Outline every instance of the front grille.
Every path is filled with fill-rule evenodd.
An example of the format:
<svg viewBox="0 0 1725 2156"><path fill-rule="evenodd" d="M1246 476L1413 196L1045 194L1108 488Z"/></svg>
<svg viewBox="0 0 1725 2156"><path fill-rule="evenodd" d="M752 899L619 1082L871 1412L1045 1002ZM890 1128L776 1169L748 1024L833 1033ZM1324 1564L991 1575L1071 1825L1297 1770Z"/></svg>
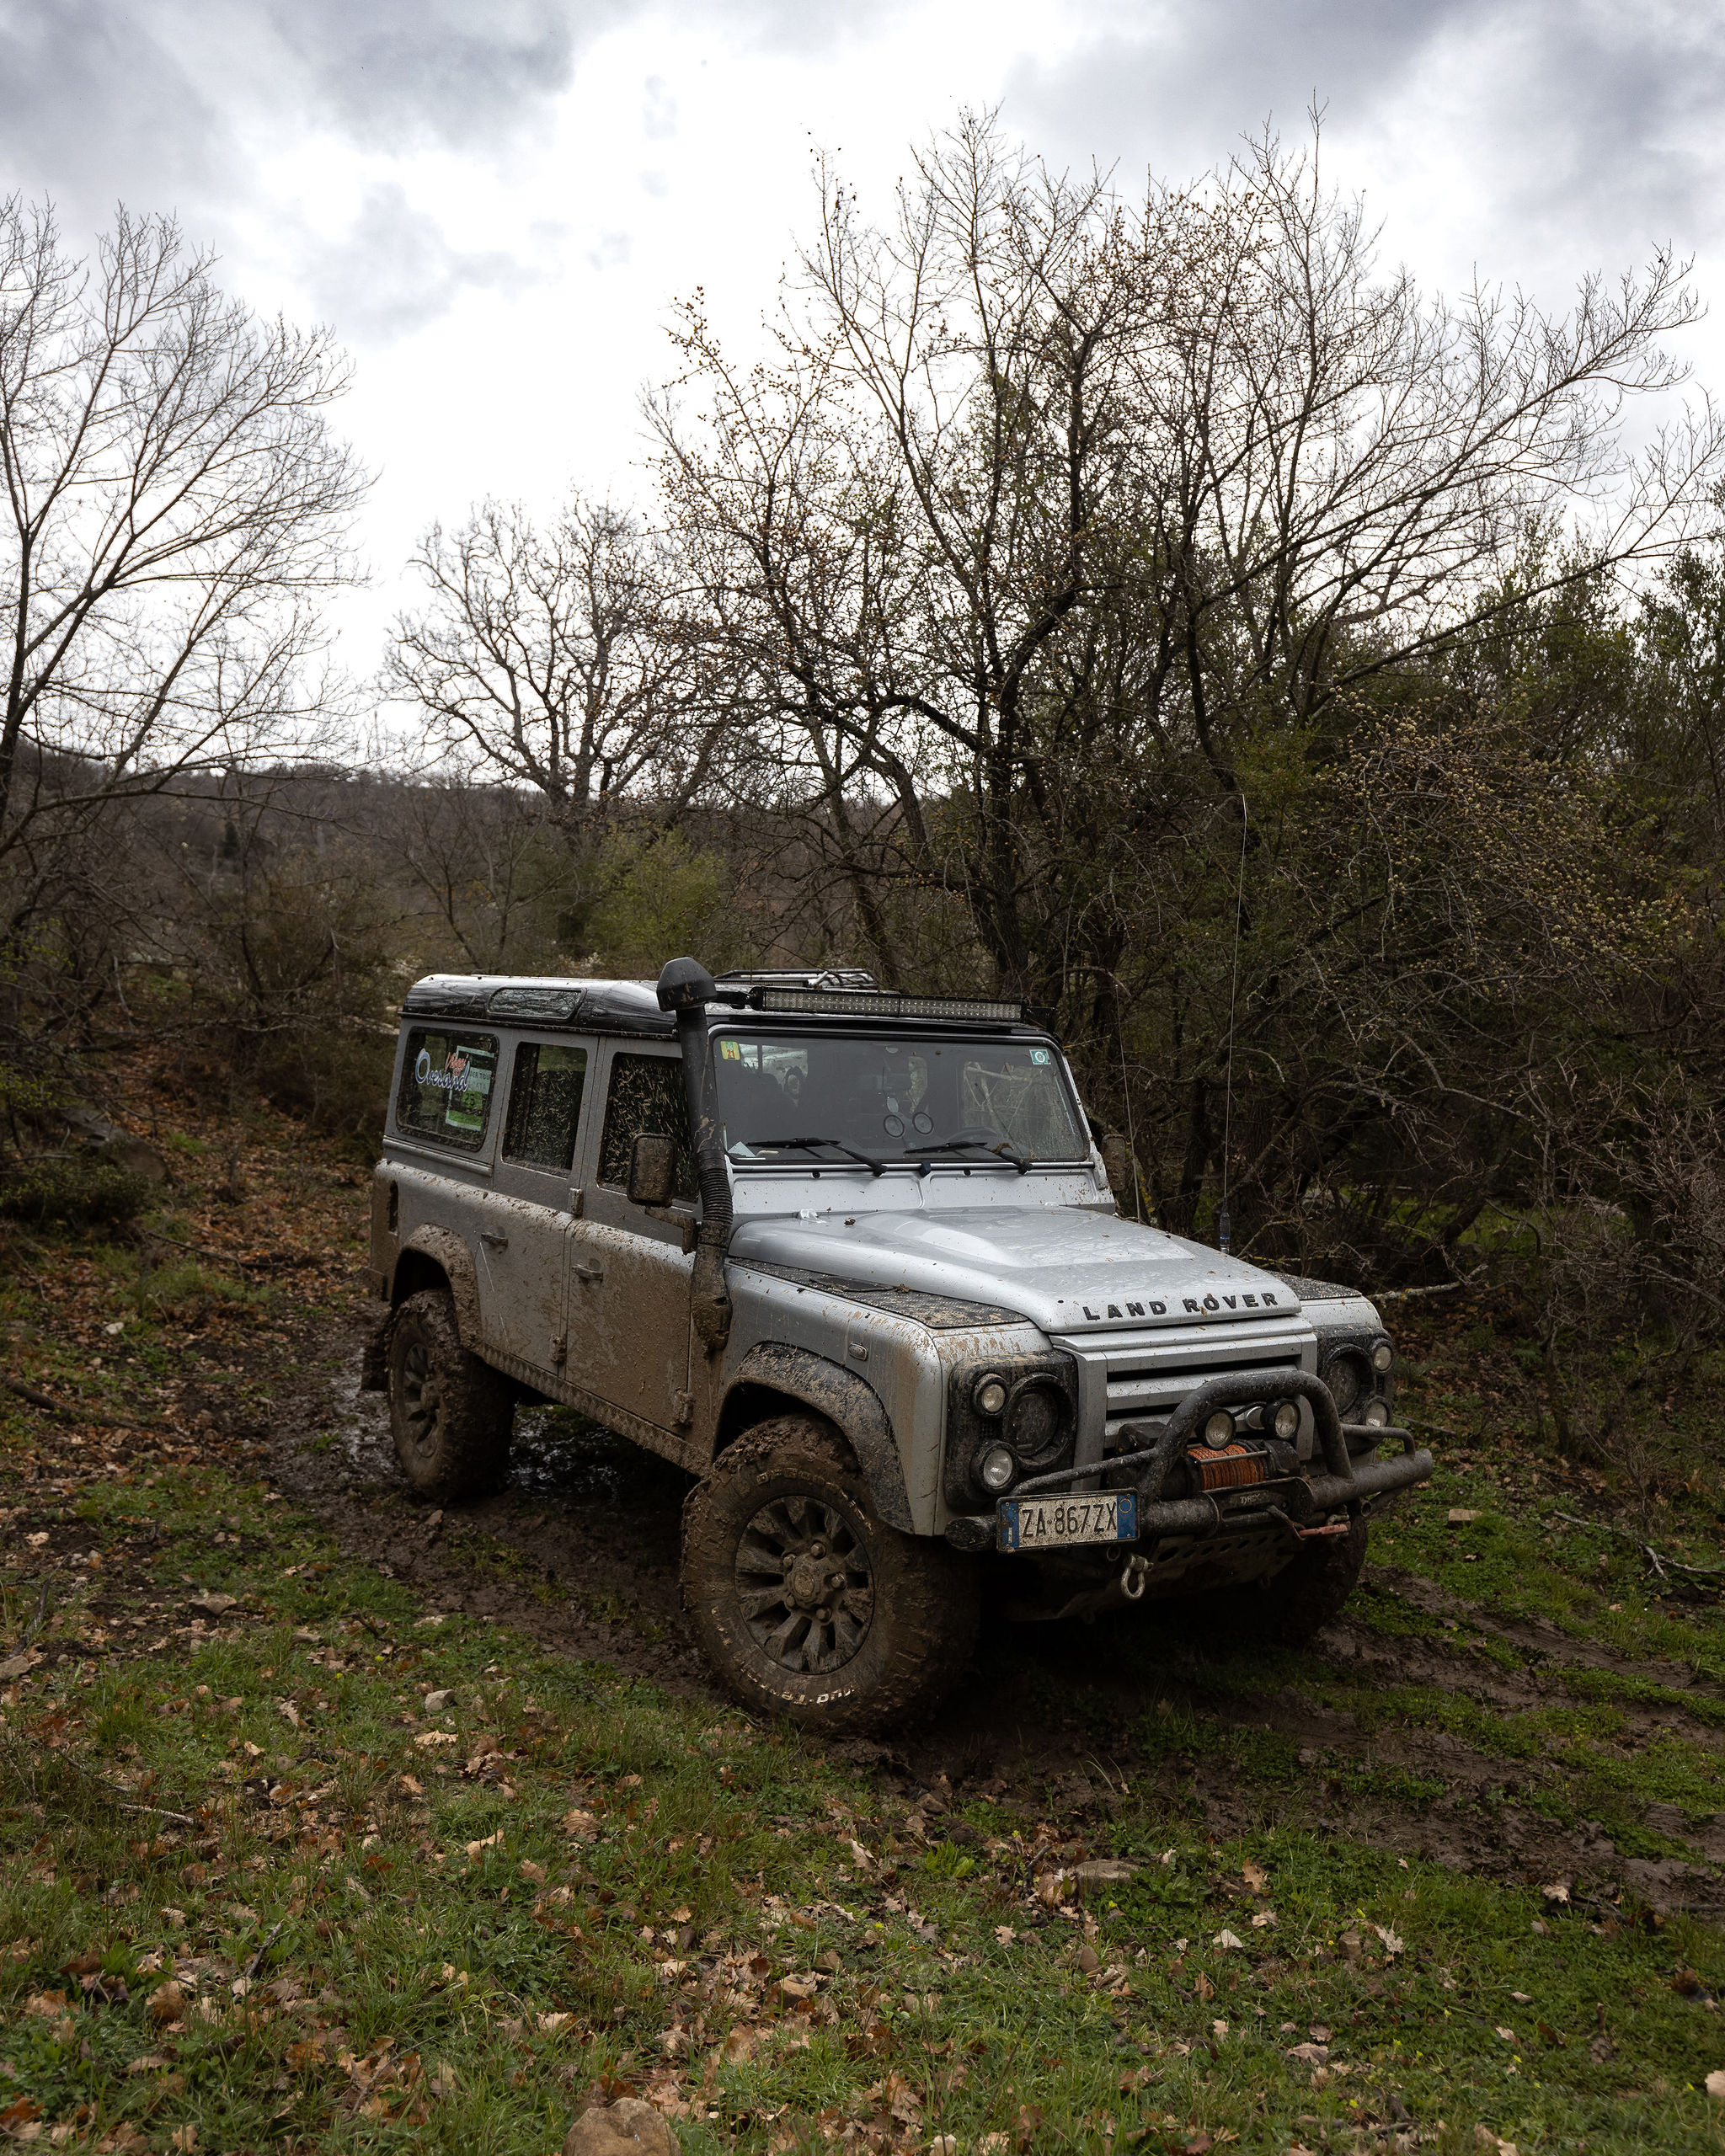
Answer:
<svg viewBox="0 0 1725 2156"><path fill-rule="evenodd" d="M1143 1443L1122 1430L1124 1423L1161 1421L1191 1392L1212 1379L1278 1370L1316 1372L1316 1337L1310 1325L1295 1313L1280 1315L1231 1321L1225 1328L1208 1325L1156 1327L1098 1338L1066 1336L1057 1341L1081 1360L1090 1372L1087 1416L1102 1413L1104 1427L1102 1448L1104 1456Z"/></svg>

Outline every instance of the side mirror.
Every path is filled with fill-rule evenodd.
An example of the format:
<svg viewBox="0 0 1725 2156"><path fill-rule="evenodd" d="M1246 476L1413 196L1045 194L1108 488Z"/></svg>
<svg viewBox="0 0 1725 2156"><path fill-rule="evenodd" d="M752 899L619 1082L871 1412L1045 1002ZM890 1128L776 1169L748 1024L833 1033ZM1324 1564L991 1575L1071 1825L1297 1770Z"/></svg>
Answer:
<svg viewBox="0 0 1725 2156"><path fill-rule="evenodd" d="M1132 1152L1125 1136L1118 1133L1109 1133L1102 1137L1099 1147L1109 1187L1117 1193L1131 1192L1134 1182Z"/></svg>
<svg viewBox="0 0 1725 2156"><path fill-rule="evenodd" d="M676 1180L676 1149L675 1140L668 1136L644 1132L636 1138L632 1155L626 1193L631 1203L645 1207L667 1207L675 1198Z"/></svg>

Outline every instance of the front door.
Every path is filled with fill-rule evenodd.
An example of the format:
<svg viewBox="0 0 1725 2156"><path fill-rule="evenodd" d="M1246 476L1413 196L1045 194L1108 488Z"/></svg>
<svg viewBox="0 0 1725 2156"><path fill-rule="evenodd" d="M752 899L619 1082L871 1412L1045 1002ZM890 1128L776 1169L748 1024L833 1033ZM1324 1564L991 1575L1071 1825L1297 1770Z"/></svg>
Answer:
<svg viewBox="0 0 1725 2156"><path fill-rule="evenodd" d="M573 1165L590 1063L590 1048L579 1043L523 1040L508 1050L509 1092L493 1188L486 1195L478 1224L484 1331L489 1345L538 1372L558 1371L564 1351L564 1313Z"/></svg>
<svg viewBox="0 0 1725 2156"><path fill-rule="evenodd" d="M680 1433L690 1421L688 1381L692 1257L682 1246L692 1236L697 1187L680 1057L676 1050L616 1042L601 1051L604 1116L590 1116L584 1156L584 1214L569 1227L568 1361L564 1374L569 1383L667 1434ZM657 1216L628 1203L625 1192L635 1138L644 1132L672 1136L678 1143L678 1194L675 1204Z"/></svg>

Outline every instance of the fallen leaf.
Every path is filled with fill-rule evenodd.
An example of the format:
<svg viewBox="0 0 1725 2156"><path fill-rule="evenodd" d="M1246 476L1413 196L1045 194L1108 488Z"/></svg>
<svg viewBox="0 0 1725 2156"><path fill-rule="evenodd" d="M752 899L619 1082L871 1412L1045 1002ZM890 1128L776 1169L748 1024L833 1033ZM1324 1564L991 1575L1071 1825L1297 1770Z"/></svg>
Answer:
<svg viewBox="0 0 1725 2156"><path fill-rule="evenodd" d="M528 1860L522 1860L518 1866L519 1876L530 1883L539 1885L545 1883L547 1874L543 1867Z"/></svg>
<svg viewBox="0 0 1725 2156"><path fill-rule="evenodd" d="M1402 1937L1388 1928L1374 1924L1373 1929L1388 1954L1393 1956L1403 1951L1405 1944Z"/></svg>
<svg viewBox="0 0 1725 2156"><path fill-rule="evenodd" d="M1546 1899L1557 1904L1567 1904L1570 1899L1570 1888L1567 1881L1559 1881L1542 1886L1541 1891Z"/></svg>
<svg viewBox="0 0 1725 2156"><path fill-rule="evenodd" d="M1448 1524L1459 1525L1469 1524L1477 1521L1482 1516L1478 1509L1459 1508L1451 1508L1448 1513Z"/></svg>
<svg viewBox="0 0 1725 2156"><path fill-rule="evenodd" d="M1255 1913L1251 1919L1252 1928L1263 1929L1273 1926L1278 1922L1274 1910L1266 1909Z"/></svg>
<svg viewBox="0 0 1725 2156"><path fill-rule="evenodd" d="M1225 1951L1242 1949L1244 1942L1231 1930L1225 1929L1215 1935L1211 1943L1216 1948Z"/></svg>
<svg viewBox="0 0 1725 2156"><path fill-rule="evenodd" d="M1512 2043L1517 2041L1514 2030L1509 2027L1500 2025L1496 2027L1495 2033L1499 2039Z"/></svg>
<svg viewBox="0 0 1725 2156"><path fill-rule="evenodd" d="M1254 1892L1263 1892L1267 1884L1267 1875L1263 1867L1248 1857L1242 1865L1242 1876L1247 1886Z"/></svg>
<svg viewBox="0 0 1725 2156"><path fill-rule="evenodd" d="M223 1593L211 1591L200 1593L190 1598L191 1605L201 1608L211 1614L219 1614L238 1604L238 1598Z"/></svg>
<svg viewBox="0 0 1725 2156"><path fill-rule="evenodd" d="M1704 2085L1709 2097L1717 2100L1725 2101L1725 2070L1714 2070L1706 2075Z"/></svg>
<svg viewBox="0 0 1725 2156"><path fill-rule="evenodd" d="M455 1733L441 1731L430 1731L419 1733L413 1741L416 1748L427 1749L442 1746L456 1746L459 1741Z"/></svg>

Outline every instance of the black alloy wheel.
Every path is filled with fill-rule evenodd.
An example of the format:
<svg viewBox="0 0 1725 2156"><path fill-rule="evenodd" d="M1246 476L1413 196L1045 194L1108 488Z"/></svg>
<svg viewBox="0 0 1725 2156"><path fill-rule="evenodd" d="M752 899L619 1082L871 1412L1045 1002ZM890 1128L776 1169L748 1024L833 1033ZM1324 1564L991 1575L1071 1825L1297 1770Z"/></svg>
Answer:
<svg viewBox="0 0 1725 2156"><path fill-rule="evenodd" d="M739 1601L749 1633L765 1657L788 1672L814 1673L831 1673L851 1661L865 1641L873 1615L873 1576L862 1523L838 1505L812 1496L790 1494L773 1499L755 1513L738 1546L734 1571Z"/></svg>

